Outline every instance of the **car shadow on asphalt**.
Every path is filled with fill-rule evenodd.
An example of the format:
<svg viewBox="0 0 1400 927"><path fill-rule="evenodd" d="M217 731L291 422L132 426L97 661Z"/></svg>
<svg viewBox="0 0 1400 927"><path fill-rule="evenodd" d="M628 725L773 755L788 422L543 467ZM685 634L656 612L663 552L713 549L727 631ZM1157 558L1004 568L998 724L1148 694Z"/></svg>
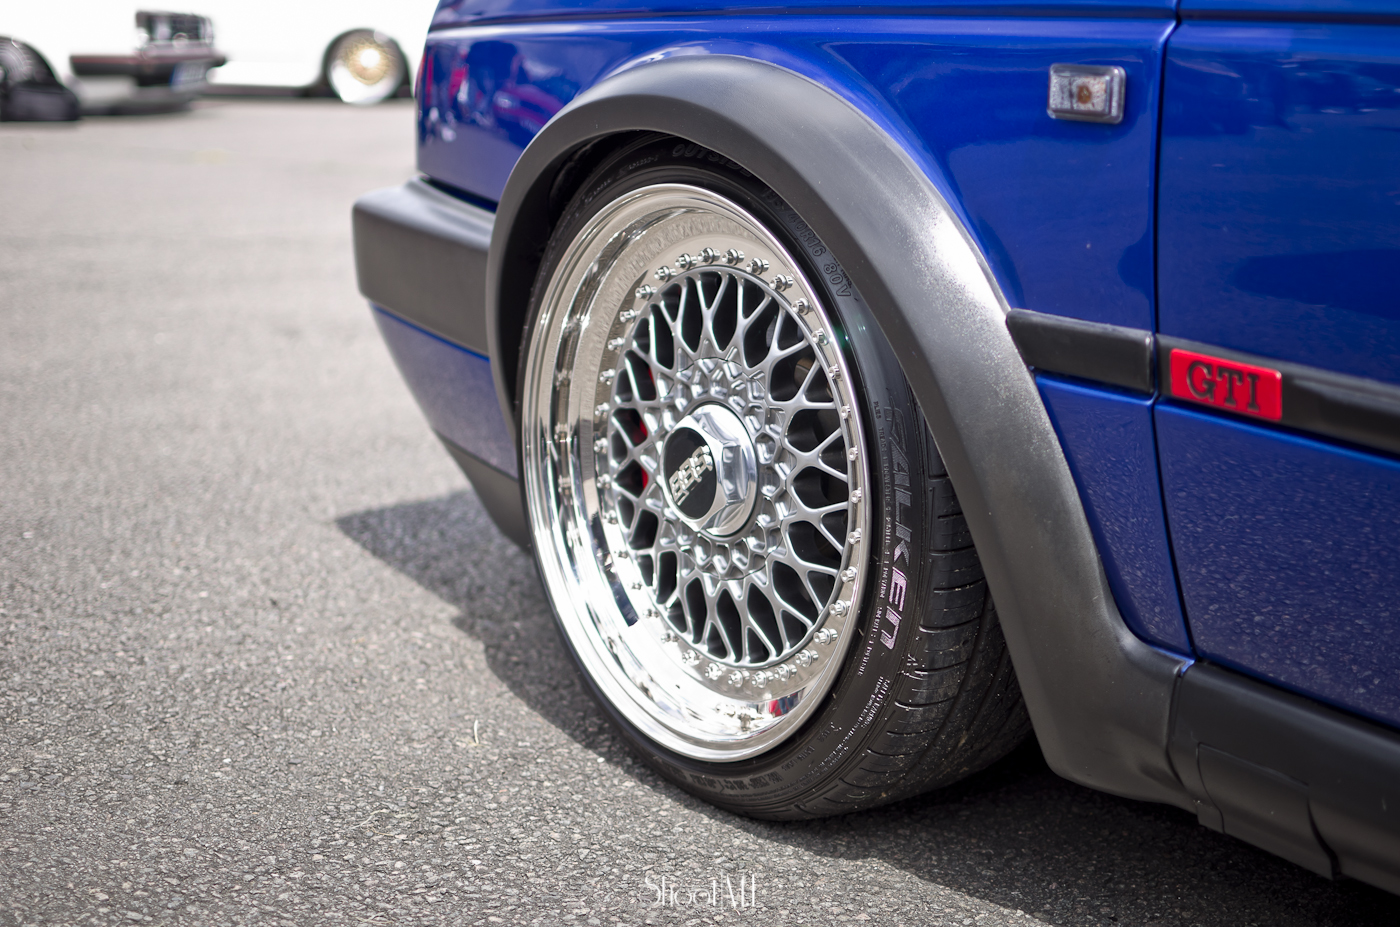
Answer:
<svg viewBox="0 0 1400 927"><path fill-rule="evenodd" d="M1174 808L1124 799L1076 786L1050 771L1033 740L997 764L950 788L875 810L811 822L775 823L741 818L697 800L651 774L640 775L650 787L727 826L836 860L877 860L928 881L1056 924L1151 925L1389 925L1400 923L1400 899L1352 880L1332 882L1197 824L1192 815ZM639 769L627 751L609 732L600 711L585 692L558 636L531 559L498 532L471 491L462 491L436 498L347 514L335 521L343 534L459 611L452 624L482 644L490 671L518 698L576 742L629 769Z"/></svg>

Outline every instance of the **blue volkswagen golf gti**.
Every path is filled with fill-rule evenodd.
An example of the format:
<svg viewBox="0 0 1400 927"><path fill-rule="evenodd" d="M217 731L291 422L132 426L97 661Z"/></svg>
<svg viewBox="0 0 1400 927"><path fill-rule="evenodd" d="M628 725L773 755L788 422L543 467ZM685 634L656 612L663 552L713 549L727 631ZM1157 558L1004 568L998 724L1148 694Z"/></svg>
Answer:
<svg viewBox="0 0 1400 927"><path fill-rule="evenodd" d="M1400 3L1389 0L894 0L869 10L829 0L787 6L662 0L444 0L434 19L417 82L419 179L362 197L353 211L358 278L389 348L430 423L504 534L532 552L565 643L605 714L645 761L686 790L742 815L791 820L868 808L952 783L999 759L1033 732L1054 771L1091 788L1190 810L1202 822L1330 877L1349 876L1400 892Z"/></svg>

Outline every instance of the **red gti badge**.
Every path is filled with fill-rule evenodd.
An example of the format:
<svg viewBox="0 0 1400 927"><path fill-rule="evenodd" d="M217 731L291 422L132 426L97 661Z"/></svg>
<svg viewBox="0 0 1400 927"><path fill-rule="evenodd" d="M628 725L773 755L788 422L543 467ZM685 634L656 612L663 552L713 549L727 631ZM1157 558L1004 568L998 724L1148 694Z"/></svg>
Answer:
<svg viewBox="0 0 1400 927"><path fill-rule="evenodd" d="M1171 396L1244 414L1276 421L1281 418L1281 375L1279 371L1173 348L1170 355Z"/></svg>

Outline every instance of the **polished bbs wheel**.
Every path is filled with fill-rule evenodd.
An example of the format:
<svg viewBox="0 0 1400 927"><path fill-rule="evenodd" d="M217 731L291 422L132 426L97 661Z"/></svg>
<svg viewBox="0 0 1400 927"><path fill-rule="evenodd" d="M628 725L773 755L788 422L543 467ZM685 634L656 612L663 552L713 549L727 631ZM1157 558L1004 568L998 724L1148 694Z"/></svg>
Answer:
<svg viewBox="0 0 1400 927"><path fill-rule="evenodd" d="M827 812L821 802L873 803L831 777L871 750L882 719L899 709L896 684L920 638L929 530L938 526L924 468L948 482L897 366L840 267L794 213L741 169L675 140L650 140L603 165L557 229L535 290L519 390L523 484L540 570L566 641L596 694L634 744L681 784L752 813L778 816ZM965 526L956 540L965 567L956 597L961 656L1001 646ZM1005 725L963 757L963 773L993 759L1025 733L1024 715L1007 662L1000 682ZM885 800L940 778L942 766L914 763L922 772L872 800ZM628 170L622 155L651 168Z"/></svg>
<svg viewBox="0 0 1400 927"><path fill-rule="evenodd" d="M800 267L777 240L740 207L700 187L661 183L624 195L599 214L566 256L568 270L552 286L526 376L526 476L537 537L549 546L548 578L577 606L560 615L588 670L632 723L675 752L702 759L739 759L761 751L799 725L829 688L850 637L852 602L859 600L869 508L861 499L866 476L859 417L832 324Z"/></svg>
<svg viewBox="0 0 1400 927"><path fill-rule="evenodd" d="M326 80L331 89L340 100L351 104L368 105L380 102L392 96L403 83L405 72L403 57L392 39L380 33L368 31L358 31L346 35L337 40L327 55Z"/></svg>

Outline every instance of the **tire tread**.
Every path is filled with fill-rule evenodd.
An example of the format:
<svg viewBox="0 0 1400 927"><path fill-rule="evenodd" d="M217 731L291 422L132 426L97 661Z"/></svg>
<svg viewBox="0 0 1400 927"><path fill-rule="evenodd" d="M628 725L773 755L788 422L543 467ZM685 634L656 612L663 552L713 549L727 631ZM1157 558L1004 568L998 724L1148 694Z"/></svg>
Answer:
<svg viewBox="0 0 1400 927"><path fill-rule="evenodd" d="M861 756L818 803L810 802L804 806L853 809L887 803L952 783L982 769L1009 753L1031 733L1031 726L979 560L950 479L929 434L922 450L926 473L924 549L930 567L918 603L919 622L907 647L904 668L895 685L893 707L882 730L868 742Z"/></svg>

